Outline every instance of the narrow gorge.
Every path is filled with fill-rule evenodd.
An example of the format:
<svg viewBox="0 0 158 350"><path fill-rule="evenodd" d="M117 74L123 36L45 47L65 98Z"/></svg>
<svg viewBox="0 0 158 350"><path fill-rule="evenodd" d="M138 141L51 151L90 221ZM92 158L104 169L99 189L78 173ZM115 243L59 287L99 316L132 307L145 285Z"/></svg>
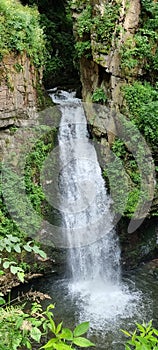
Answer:
<svg viewBox="0 0 158 350"><path fill-rule="evenodd" d="M95 344L97 350L112 350L135 349L136 344L127 344L125 336L131 336L136 321L140 326L144 320L149 328L158 327L157 281L158 277L158 187L157 183L158 163L157 143L158 139L158 83L157 79L158 65L158 2L153 0L0 0L0 129L1 190L0 205L0 302L2 313L0 317L0 341L3 350L36 349L43 345L47 349L66 350L84 347L91 348ZM57 308L53 313L57 322L64 321L56 326L48 304L50 297ZM22 304L23 297L38 303L29 305L27 315ZM18 312L12 306L12 300L16 297ZM89 340L81 337L89 329L90 320ZM8 321L7 308L15 316ZM146 338L146 349L154 349ZM7 327L14 328L11 337ZM150 340L157 349L158 341ZM18 319L17 313L23 314L22 319ZM48 328L53 332L51 341ZM139 350L144 350L142 341ZM120 329L130 331L123 334ZM75 326L81 322L81 329ZM46 333L44 337L42 327Z"/></svg>

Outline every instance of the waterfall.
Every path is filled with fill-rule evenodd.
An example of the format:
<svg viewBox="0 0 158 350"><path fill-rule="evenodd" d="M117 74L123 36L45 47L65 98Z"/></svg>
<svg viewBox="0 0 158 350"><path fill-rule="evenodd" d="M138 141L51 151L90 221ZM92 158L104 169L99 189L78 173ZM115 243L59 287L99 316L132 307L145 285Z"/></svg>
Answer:
<svg viewBox="0 0 158 350"><path fill-rule="evenodd" d="M67 229L68 238L70 249L68 256L68 262L72 275L73 280L83 281L101 279L105 281L112 281L119 282L120 276L120 266L119 262L120 256L120 251L117 237L113 225L113 217L110 210L111 201L107 193L102 176L95 149L89 138L84 110L81 101L74 97L74 93L70 93L62 91L54 96L54 101L59 103L62 116L60 124L58 137L60 153L60 161L63 165L60 174L60 178L59 185L62 196L61 206L63 226Z"/></svg>
<svg viewBox="0 0 158 350"><path fill-rule="evenodd" d="M80 320L90 319L93 326L102 329L103 323L112 321L118 317L127 317L135 313L137 308L140 295L137 291L130 292L127 286L121 281L120 260L120 251L118 239L113 224L113 215L111 211L111 199L107 193L104 180L103 180L95 149L93 144L89 138L84 110L81 101L75 97L74 93L63 91L59 91L50 94L54 102L59 104L62 115L58 133L60 171L58 183L61 196L60 205L60 209L62 217L62 227L67 236L68 246L68 265L72 276L69 286L71 295L77 295L78 300L82 299L82 304Z"/></svg>

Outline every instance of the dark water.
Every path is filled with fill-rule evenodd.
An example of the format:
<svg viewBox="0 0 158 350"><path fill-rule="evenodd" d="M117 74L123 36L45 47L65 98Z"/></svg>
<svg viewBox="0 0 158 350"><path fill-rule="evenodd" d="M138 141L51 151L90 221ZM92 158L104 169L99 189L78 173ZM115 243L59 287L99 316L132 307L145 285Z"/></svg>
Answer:
<svg viewBox="0 0 158 350"><path fill-rule="evenodd" d="M124 293L128 297L126 307L124 307L123 300L120 303L121 305L117 313L115 307L113 313L113 306L109 304L109 300L105 300L110 296L109 295L101 292L93 299L95 292L93 293L93 297L82 294L71 286L69 279L53 277L42 279L37 283L32 286L34 290L39 290L50 295L52 297L52 301L56 306L54 312L56 322L63 320L65 326L73 329L75 325L82 321L90 321L91 327L88 336L96 345L96 350L123 350L126 338L119 329L134 330L135 322L147 322L152 319L155 326L158 327L158 305L157 294L158 290L157 286L158 280L142 268L131 272L123 276ZM46 306L51 301L44 301L44 306ZM116 299L116 305L118 305L118 301Z"/></svg>

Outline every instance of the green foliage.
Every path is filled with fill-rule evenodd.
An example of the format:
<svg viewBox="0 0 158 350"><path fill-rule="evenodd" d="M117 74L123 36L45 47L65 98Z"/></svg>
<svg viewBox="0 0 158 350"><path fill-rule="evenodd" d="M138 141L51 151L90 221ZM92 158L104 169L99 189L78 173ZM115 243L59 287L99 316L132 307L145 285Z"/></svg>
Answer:
<svg viewBox="0 0 158 350"><path fill-rule="evenodd" d="M52 129L49 133L45 134L45 136L39 140L37 142L32 150L28 155L26 160L25 175L25 180L26 192L35 210L40 214L42 214L42 204L45 199L45 195L43 191L42 187L40 183L40 172L44 161L47 155L50 153L54 146L56 135L57 130L56 129Z"/></svg>
<svg viewBox="0 0 158 350"><path fill-rule="evenodd" d="M58 0L50 2L49 0L22 0L22 4L27 4L31 6L38 6L38 10L40 14L40 23L46 37L46 47L48 54L45 61L44 74L44 79L43 77L44 84L47 88L51 88L54 86L64 86L68 84L73 84L79 81L78 73L74 67L74 59L75 53L73 32L72 28L73 26L69 3L69 1L60 1Z"/></svg>
<svg viewBox="0 0 158 350"><path fill-rule="evenodd" d="M126 151L125 147L124 142L119 139L115 139L115 140L112 146L112 150L116 155L118 157L124 158L124 157L126 153Z"/></svg>
<svg viewBox="0 0 158 350"><path fill-rule="evenodd" d="M140 27L137 33L132 38L128 38L122 46L120 51L121 57L121 66L124 71L127 75L133 75L133 70L138 69L137 70L141 69L147 71L149 76L152 81L155 81L155 75L157 74L158 66L158 49L157 45L158 39L158 2L151 0L141 0L142 5L141 16Z"/></svg>
<svg viewBox="0 0 158 350"><path fill-rule="evenodd" d="M149 200L150 195L145 185L143 190L141 187L141 185L144 178L149 178L149 172L154 170L154 164L150 168L150 163L147 158L144 151L145 147L145 143L140 137L139 131L137 131L137 127L133 124L127 120L127 128L123 129L123 124L121 129L123 133L122 137L125 141L124 142L120 139L116 138L111 148L112 148L113 155L109 156L107 164L107 168L104 170L103 175L109 185L113 201L113 207L115 212L126 216L131 218L137 207L138 203L143 203ZM135 144L137 146L135 149ZM127 136L130 135L130 138Z"/></svg>
<svg viewBox="0 0 158 350"><path fill-rule="evenodd" d="M9 52L13 52L18 53L26 52L31 59L33 64L38 67L44 65L45 53L45 42L43 32L39 25L39 14L36 8L30 8L27 6L23 7L18 0L1 0L0 5L0 11L1 15L0 20L0 50L1 58ZM16 69L20 69L20 67L15 67Z"/></svg>
<svg viewBox="0 0 158 350"><path fill-rule="evenodd" d="M96 13L93 16L92 7L89 3L85 4L80 4L81 8L81 11L77 19L76 28L79 40L75 46L77 49L78 56L79 58L83 55L85 50L83 50L85 43L89 43L88 49L90 49L90 36L92 32L95 40L95 45L99 43L100 45L96 47L101 47L102 49L99 49L99 52L103 49L104 53L107 53L109 50L114 32L115 31L116 23L119 17L120 11L120 1L113 1L105 4L104 10L104 14ZM81 47L81 43L83 44ZM82 52L81 50L82 47Z"/></svg>
<svg viewBox="0 0 158 350"><path fill-rule="evenodd" d="M27 266L21 265L19 261L19 257L20 259L22 251L33 252L39 255L43 258L46 258L46 255L44 251L39 248L37 244L34 243L34 241L28 241L26 244L25 240L18 237L14 235L14 236L10 234L4 237L0 236L0 258L1 272L5 273L5 271L9 269L12 274L17 276L17 278L21 281L19 282L24 282L25 270L23 267L27 268ZM8 257L5 257L7 253Z"/></svg>
<svg viewBox="0 0 158 350"><path fill-rule="evenodd" d="M39 303L35 302L31 305L31 309L29 312L25 312L24 309L25 305L19 306L9 306L1 307L0 320L0 346L1 350L20 350L23 346L26 349L32 349L33 344L38 344L44 341L45 337L49 332L53 333L53 338L48 341L45 345L39 348L50 349L62 350L77 349L71 346L76 345L83 348L94 346L94 344L87 339L80 336L87 332L89 328L89 322L85 322L77 326L76 327L73 332L68 328L64 328L62 322L57 325L55 323L52 311L54 309L54 305L50 304L44 312Z"/></svg>
<svg viewBox="0 0 158 350"><path fill-rule="evenodd" d="M129 340L128 340L125 346L125 350L157 350L158 348L158 330L153 327L152 322L151 320L148 324L145 324L143 321L143 324L136 323L136 327L137 326L134 332L133 333L127 332L129 331L122 330L123 333L131 339Z"/></svg>
<svg viewBox="0 0 158 350"><path fill-rule="evenodd" d="M73 349L75 350L74 345L84 348L95 346L92 342L85 338L80 336L87 332L89 328L89 322L86 322L82 323L75 328L73 332L69 329L67 328L63 328L62 322L60 323L56 326L54 321L53 318L52 312L50 312L50 309L55 306L49 305L47 308L46 312L44 313L48 319L49 321L50 329L53 334L53 338L46 343L42 348L43 349L47 349L52 350L50 349L63 350L69 350Z"/></svg>
<svg viewBox="0 0 158 350"><path fill-rule="evenodd" d="M94 25L93 29L95 34L95 41L104 44L104 49L107 53L109 51L114 32L120 13L120 3L121 2L117 1L106 2L104 9L104 14L102 15L98 14L93 18Z"/></svg>
<svg viewBox="0 0 158 350"><path fill-rule="evenodd" d="M41 306L37 304L33 304L31 310L30 315L24 311L24 305L20 307L18 306L15 307L11 306L6 306L5 308L1 308L0 319L0 346L1 350L15 350L20 349L24 346L27 349L32 349L32 344L31 346L32 341L40 342L42 334L40 327L45 325L46 321L42 316L42 310Z"/></svg>
<svg viewBox="0 0 158 350"><path fill-rule="evenodd" d="M137 81L132 84L126 85L124 86L123 91L127 106L127 110L123 112L125 112L130 118L138 127L145 137L148 142L152 145L154 150L158 141L158 130L157 126L158 122L158 91L156 86L155 88L150 84L146 82L143 84Z"/></svg>
<svg viewBox="0 0 158 350"><path fill-rule="evenodd" d="M93 92L92 97L92 102L96 102L105 103L107 102L107 97L103 89L102 88L98 88Z"/></svg>
<svg viewBox="0 0 158 350"><path fill-rule="evenodd" d="M135 210L138 198L135 198L135 203L133 200L133 207L131 208L127 207L127 205L128 201L132 202L131 201L130 199L132 195L132 190L129 185L128 178L126 175L121 159L119 157L112 156L110 157L112 158L108 159L107 167L103 172L103 176L108 184L110 188L110 192L113 202L112 207L115 213L123 215L126 213L127 216L132 216L132 215Z"/></svg>
<svg viewBox="0 0 158 350"><path fill-rule="evenodd" d="M87 58L90 58L91 56L91 43L88 39L88 41L80 41L75 44L75 48L76 52L78 58L82 58L80 57L84 56Z"/></svg>
<svg viewBox="0 0 158 350"><path fill-rule="evenodd" d="M26 161L25 174L22 178L10 169L2 169L8 181L3 182L3 188L2 188L5 199L7 198L7 207L6 207L1 194L0 201L0 231L1 233L0 238L1 270L3 273L9 269L11 273L16 274L17 278L22 282L24 281L24 274L25 270L29 266L25 266L23 261L21 261L21 257L24 251L37 254L46 259L46 255L34 241L26 241L26 235L31 232L34 234L39 225L39 219L42 214L42 207L45 196L40 185L40 171L43 163L48 153L52 150L54 139L57 131L53 129L41 139L37 141L36 145L28 156ZM30 201L34 209L39 214L37 218L33 211L29 212ZM22 224L18 227L15 222L18 222L20 216ZM23 191L25 194L29 202L23 200ZM29 219L27 218L30 213ZM16 194L16 200L15 197L15 192ZM11 218L13 217L15 221Z"/></svg>
<svg viewBox="0 0 158 350"><path fill-rule="evenodd" d="M78 18L77 23L77 32L80 38L82 38L85 33L90 33L91 27L93 22L92 19L92 7L91 5L87 5L85 9L84 8L81 14Z"/></svg>

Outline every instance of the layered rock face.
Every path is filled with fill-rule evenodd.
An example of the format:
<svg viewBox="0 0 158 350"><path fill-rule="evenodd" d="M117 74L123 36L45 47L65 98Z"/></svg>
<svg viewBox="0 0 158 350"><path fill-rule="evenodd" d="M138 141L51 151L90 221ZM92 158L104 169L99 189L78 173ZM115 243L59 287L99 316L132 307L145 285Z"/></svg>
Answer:
<svg viewBox="0 0 158 350"><path fill-rule="evenodd" d="M138 89L143 86L154 86L155 78L151 72L153 67L152 60L149 56L155 55L157 44L153 35L154 12L155 1L150 0L151 4L145 0L89 0L85 1L77 0L73 0L72 5L72 10L74 22L74 34L77 42L76 47L80 61L80 68L82 87L82 96L85 103L85 109L90 128L92 135L97 141L101 150L101 166L104 170L105 178L109 186L112 191L114 202L121 198L121 191L129 193L128 203L118 230L121 235L121 241L124 261L131 261L131 265L137 264L139 261L156 254L157 251L156 234L157 219L148 219L151 215L158 216L157 209L157 201L158 195L155 190L155 197L148 213L146 214L147 218L141 228L135 231L134 235L129 235L127 232L128 225L136 207L140 194L141 177L136 179L135 178L139 173L138 165L139 161L134 154L128 147L128 142L122 142L126 139L121 138L121 126L117 117L122 113L128 121L130 109L125 98L124 88L131 86L138 82ZM112 171L109 174L105 165L111 151L122 160L114 168L115 158L111 162ZM151 200L153 199L154 180L150 174L143 170L148 184L148 193ZM137 117L137 111L142 103L138 91L137 100L137 106L135 115L131 114L132 118ZM141 137L136 138L135 143L136 147L139 144ZM131 92L131 98L135 98L136 89ZM139 133L139 126L141 134L141 125L136 121ZM147 135L147 142L150 148L150 139ZM155 150L152 154L157 160ZM127 180L127 184L126 191L124 185ZM150 232L150 222L153 229ZM122 163L122 170L118 169ZM138 220L143 217L138 215ZM139 255L140 249L142 253Z"/></svg>
<svg viewBox="0 0 158 350"><path fill-rule="evenodd" d="M37 104L38 100L37 91L37 84L41 84L41 72L37 72L34 67L30 62L30 61L26 54L16 56L14 53L12 53L3 58L0 65L0 122L0 138L1 158L3 153L3 152L9 142L9 139L16 129L17 128L23 126L28 126L36 123L37 113Z"/></svg>
<svg viewBox="0 0 158 350"><path fill-rule="evenodd" d="M91 43L91 57L86 58L85 54L81 57L80 64L82 87L82 93L84 101L89 102L90 96L97 87L101 86L107 95L110 103L118 109L122 104L122 95L120 91L120 87L132 78L133 78L142 73L136 69L131 71L129 77L121 67L121 60L120 51L122 44L126 42L126 40L132 39L138 28L139 24L141 7L140 4L140 0L134 0L128 1L124 0L118 1L95 0L92 5L92 21L94 18L94 23L91 28L89 35L89 39ZM81 1L80 7L77 6L78 2L74 1L73 6L74 28L74 32L77 40L80 40L77 33L77 20L83 13L85 6ZM97 27L102 26L106 18L106 13L105 9L108 2L109 4L108 10L109 12L109 27L103 26L102 33L97 34L98 29ZM117 13L111 14L115 6L117 6ZM99 17L99 22L95 24L95 19ZM110 36L107 41L106 36L110 31ZM111 12L109 11L111 6Z"/></svg>

